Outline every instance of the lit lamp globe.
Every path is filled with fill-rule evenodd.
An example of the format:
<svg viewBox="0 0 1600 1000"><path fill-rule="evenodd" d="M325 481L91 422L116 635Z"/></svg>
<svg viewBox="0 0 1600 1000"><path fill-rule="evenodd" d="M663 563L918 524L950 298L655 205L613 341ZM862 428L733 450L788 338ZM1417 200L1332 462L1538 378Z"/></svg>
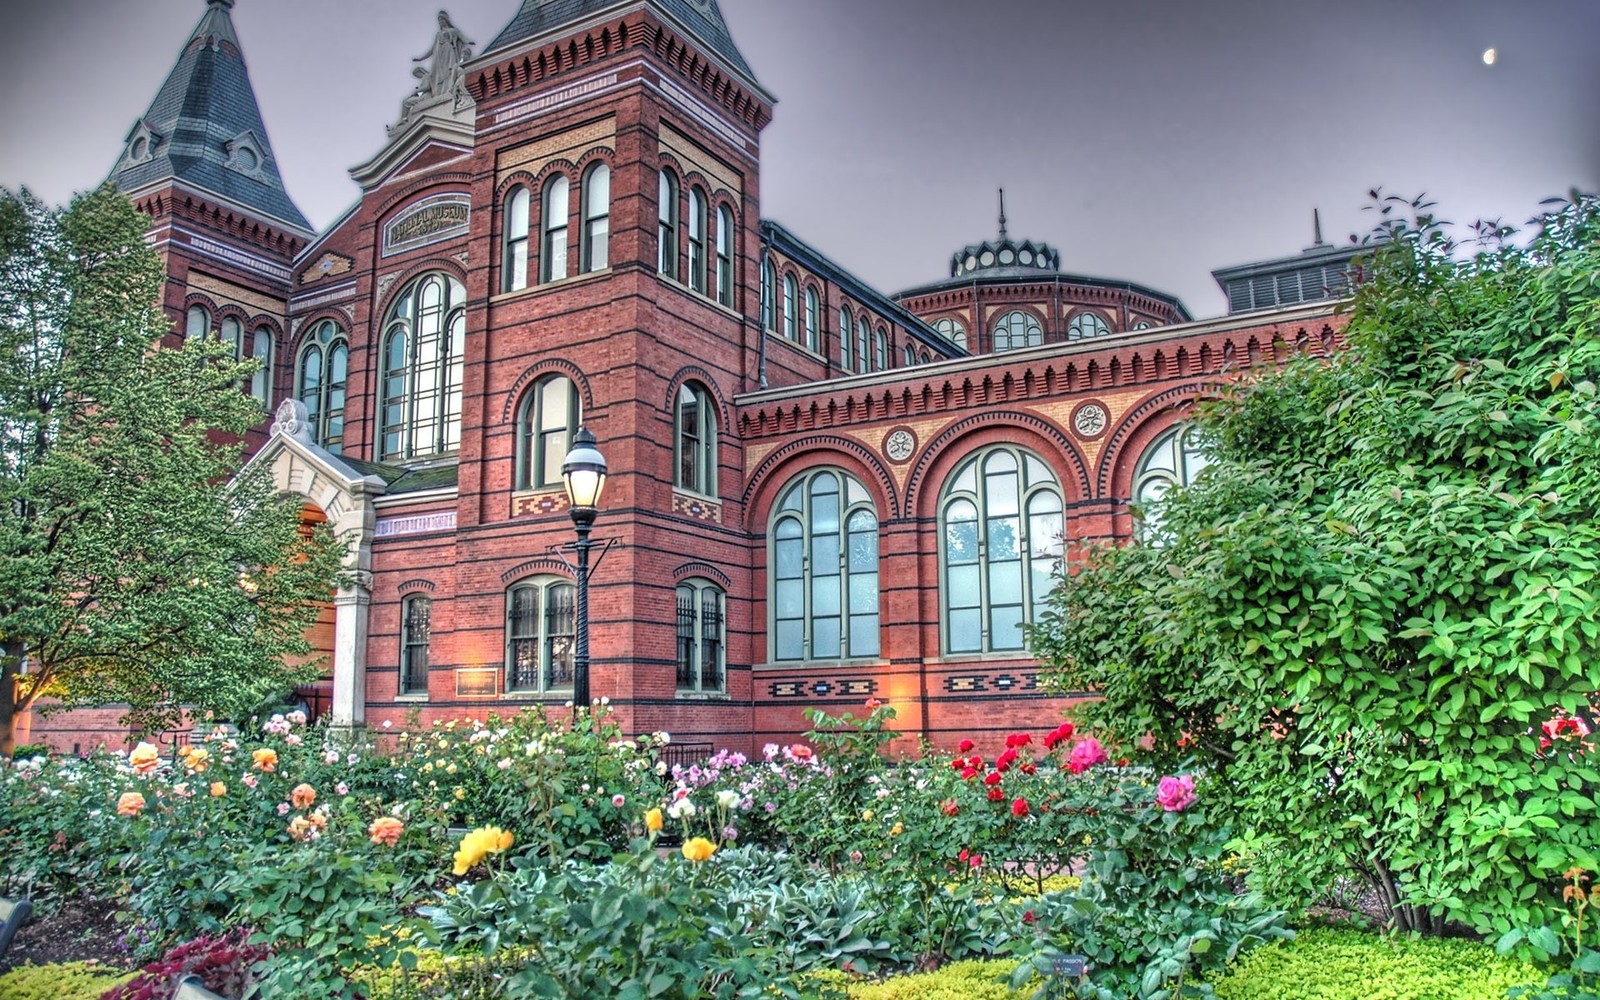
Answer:
<svg viewBox="0 0 1600 1000"><path fill-rule="evenodd" d="M597 447L594 435L585 427L578 430L571 449L563 462L562 471L573 521L581 525L592 523L595 518L607 476L607 462Z"/></svg>

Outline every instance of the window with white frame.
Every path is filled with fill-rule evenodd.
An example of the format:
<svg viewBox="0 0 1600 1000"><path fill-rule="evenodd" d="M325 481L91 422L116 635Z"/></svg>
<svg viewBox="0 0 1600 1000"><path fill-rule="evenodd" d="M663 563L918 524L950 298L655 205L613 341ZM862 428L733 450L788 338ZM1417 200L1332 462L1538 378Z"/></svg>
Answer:
<svg viewBox="0 0 1600 1000"><path fill-rule="evenodd" d="M542 694L556 692L570 693L573 684L576 623L576 592L573 583L558 578L528 580L511 588L507 595L507 632L505 687L508 692Z"/></svg>
<svg viewBox="0 0 1600 1000"><path fill-rule="evenodd" d="M542 199L542 247L541 280L547 283L565 279L568 275L568 221L570 184L566 176L557 174L546 182Z"/></svg>
<svg viewBox="0 0 1600 1000"><path fill-rule="evenodd" d="M577 390L571 379L558 375L548 375L539 379L525 394L519 412L517 428L518 442L516 476L517 488L523 490L562 487L562 465L580 422L580 410Z"/></svg>
<svg viewBox="0 0 1600 1000"><path fill-rule="evenodd" d="M1042 326L1038 318L1027 312L1016 310L1005 314L996 323L993 333L994 350L998 352L1038 346L1043 343Z"/></svg>
<svg viewBox="0 0 1600 1000"><path fill-rule="evenodd" d="M587 273L606 269L609 265L609 251L611 183L611 168L605 162L597 162L588 168L583 178L582 201L583 216L580 261L580 272Z"/></svg>
<svg viewBox="0 0 1600 1000"><path fill-rule="evenodd" d="M1068 341L1078 341L1110 335L1111 330L1105 319L1097 313L1087 310L1078 313L1072 317L1068 324L1067 337Z"/></svg>
<svg viewBox="0 0 1600 1000"><path fill-rule="evenodd" d="M782 493L772 517L769 537L770 617L770 657L775 661L830 660L879 656L878 517L870 494L860 480L839 470L825 469L804 474Z"/></svg>
<svg viewBox="0 0 1600 1000"><path fill-rule="evenodd" d="M331 320L323 320L315 325L305 339L296 368L296 397L306 406L309 424L314 440L332 454L341 454L348 377L349 345L343 329Z"/></svg>
<svg viewBox="0 0 1600 1000"><path fill-rule="evenodd" d="M716 409L710 391L698 383L688 382L679 389L675 417L675 486L708 496L717 496L717 432Z"/></svg>
<svg viewBox="0 0 1600 1000"><path fill-rule="evenodd" d="M528 188L518 184L510 190L505 199L503 212L504 244L502 258L501 292L509 292L527 288L528 280L530 220L531 197Z"/></svg>
<svg viewBox="0 0 1600 1000"><path fill-rule="evenodd" d="M658 197L658 273L675 280L678 276L679 187L677 176L669 169L663 169L659 174Z"/></svg>
<svg viewBox="0 0 1600 1000"><path fill-rule="evenodd" d="M1144 449L1135 467L1132 495L1133 504L1138 505L1137 538L1148 543L1158 543L1161 530L1158 502L1173 488L1190 485L1209 463L1209 457L1199 442L1192 427L1186 424L1180 424L1161 433Z"/></svg>
<svg viewBox="0 0 1600 1000"><path fill-rule="evenodd" d="M725 205L718 208L717 247L717 299L720 304L731 309L734 303L733 245L735 235L732 211Z"/></svg>

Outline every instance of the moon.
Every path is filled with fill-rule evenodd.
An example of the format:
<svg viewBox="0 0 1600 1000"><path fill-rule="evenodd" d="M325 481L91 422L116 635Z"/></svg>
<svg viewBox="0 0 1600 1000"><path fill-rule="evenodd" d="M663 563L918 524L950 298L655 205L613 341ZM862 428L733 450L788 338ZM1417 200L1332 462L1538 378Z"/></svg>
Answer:
<svg viewBox="0 0 1600 1000"><path fill-rule="evenodd" d="M1497 57L1497 50L1492 47L1485 50L1482 55L1482 61L1487 66L1491 66L1495 64Z"/></svg>

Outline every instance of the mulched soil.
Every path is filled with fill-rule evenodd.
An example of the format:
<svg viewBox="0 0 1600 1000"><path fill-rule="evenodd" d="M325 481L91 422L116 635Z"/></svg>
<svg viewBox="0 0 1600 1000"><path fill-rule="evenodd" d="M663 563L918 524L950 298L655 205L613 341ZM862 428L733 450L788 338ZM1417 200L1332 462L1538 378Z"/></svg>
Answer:
<svg viewBox="0 0 1600 1000"><path fill-rule="evenodd" d="M35 911L32 919L20 929L0 963L0 974L26 963L40 965L65 962L93 960L114 968L131 969L135 964L120 943L124 928L115 922L116 903L82 897L55 901L44 913Z"/></svg>

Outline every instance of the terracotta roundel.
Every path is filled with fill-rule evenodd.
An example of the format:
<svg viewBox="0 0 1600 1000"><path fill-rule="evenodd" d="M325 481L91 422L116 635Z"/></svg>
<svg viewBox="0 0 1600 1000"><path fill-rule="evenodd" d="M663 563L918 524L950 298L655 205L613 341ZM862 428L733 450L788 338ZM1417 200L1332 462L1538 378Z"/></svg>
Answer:
<svg viewBox="0 0 1600 1000"><path fill-rule="evenodd" d="M1098 401L1088 401L1079 406L1072 414L1071 425L1075 434L1082 439L1091 440L1099 437L1104 434L1109 424L1109 413L1104 404Z"/></svg>
<svg viewBox="0 0 1600 1000"><path fill-rule="evenodd" d="M916 447L916 438L913 432L906 428L897 428L884 438L883 450L886 456L894 463L903 463L911 457Z"/></svg>

